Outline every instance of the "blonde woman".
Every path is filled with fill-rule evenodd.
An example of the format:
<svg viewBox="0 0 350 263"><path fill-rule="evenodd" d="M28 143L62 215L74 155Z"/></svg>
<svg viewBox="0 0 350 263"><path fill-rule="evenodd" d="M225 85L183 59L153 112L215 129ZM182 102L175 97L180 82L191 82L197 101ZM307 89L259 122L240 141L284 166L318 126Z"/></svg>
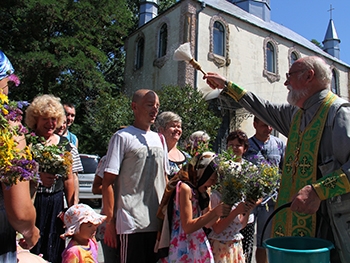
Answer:
<svg viewBox="0 0 350 263"><path fill-rule="evenodd" d="M43 258L53 263L61 262L61 254L65 247L65 243L59 236L64 233L63 222L57 217L64 207L64 195L68 206L73 205L74 199L74 184L72 171L70 166L70 170L66 175L62 176L45 172L40 172L41 183L38 186L34 205L37 213L36 226L41 230L41 236L39 242L31 251L36 254L43 254ZM70 150L68 141L65 137L55 134L56 128L62 125L65 118L65 112L59 98L52 95L43 95L35 98L26 111L26 116L25 121L27 125L36 135L45 139L42 146L55 145L66 145L66 150ZM39 161L39 172L42 164Z"/></svg>

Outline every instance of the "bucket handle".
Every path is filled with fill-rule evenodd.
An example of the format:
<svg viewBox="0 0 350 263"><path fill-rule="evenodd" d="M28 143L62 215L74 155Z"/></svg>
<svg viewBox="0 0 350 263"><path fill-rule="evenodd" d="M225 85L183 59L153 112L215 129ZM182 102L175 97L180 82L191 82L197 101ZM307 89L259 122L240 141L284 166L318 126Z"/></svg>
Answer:
<svg viewBox="0 0 350 263"><path fill-rule="evenodd" d="M285 208L286 208L290 207L292 202L290 202L285 204L284 204L280 206L276 209L273 212L268 218L263 228L263 229L260 242L261 242L262 245L263 242L264 234L268 224L275 215L277 213L281 210Z"/></svg>

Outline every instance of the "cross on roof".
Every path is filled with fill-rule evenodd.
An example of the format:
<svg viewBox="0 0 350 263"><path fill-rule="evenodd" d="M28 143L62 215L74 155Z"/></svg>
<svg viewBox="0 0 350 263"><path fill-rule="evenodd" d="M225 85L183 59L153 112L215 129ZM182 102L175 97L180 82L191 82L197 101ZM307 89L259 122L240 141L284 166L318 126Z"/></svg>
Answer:
<svg viewBox="0 0 350 263"><path fill-rule="evenodd" d="M332 3L330 6L330 9L326 11L330 12L330 19L332 19L332 11L336 9L332 8Z"/></svg>

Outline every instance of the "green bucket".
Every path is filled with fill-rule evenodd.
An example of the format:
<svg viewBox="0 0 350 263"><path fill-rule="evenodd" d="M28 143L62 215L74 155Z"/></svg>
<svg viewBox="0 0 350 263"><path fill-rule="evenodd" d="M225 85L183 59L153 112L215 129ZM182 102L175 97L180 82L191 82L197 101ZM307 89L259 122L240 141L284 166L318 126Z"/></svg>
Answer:
<svg viewBox="0 0 350 263"><path fill-rule="evenodd" d="M268 263L330 263L330 250L334 248L334 245L330 241L322 239L309 237L294 237L282 237L272 238L268 239L263 242L263 246L268 249L267 250Z"/></svg>

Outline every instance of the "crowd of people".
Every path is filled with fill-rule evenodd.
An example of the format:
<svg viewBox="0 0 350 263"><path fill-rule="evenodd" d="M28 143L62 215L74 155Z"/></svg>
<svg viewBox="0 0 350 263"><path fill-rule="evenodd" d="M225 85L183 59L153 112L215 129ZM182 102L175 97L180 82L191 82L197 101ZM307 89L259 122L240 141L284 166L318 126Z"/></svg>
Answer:
<svg viewBox="0 0 350 263"><path fill-rule="evenodd" d="M0 241L1 245L0 262L62 262L62 254L66 246L63 236L64 228L67 224L59 215L64 213L64 209L70 207L79 202L78 193L75 189L79 182L73 178L83 169L77 148L77 139L70 141L67 138L68 123L72 124L74 119L67 117L73 114L66 111L59 97L47 94L38 96L30 103L25 113L25 123L30 132L26 131L20 122L22 118L20 108L16 109L7 99L8 88L11 82L19 82L11 63L4 53L0 51L0 61L2 100L7 110L2 112L2 119L9 123L2 125L1 135L1 144L16 147L20 156L28 158L20 162L9 152L9 168L1 167L2 175L0 194ZM28 173L32 170L35 175L29 178ZM19 173L21 174L15 180L11 179ZM15 135L10 138L8 134ZM69 137L74 139L74 135ZM31 163L32 158L35 162Z"/></svg>
<svg viewBox="0 0 350 263"><path fill-rule="evenodd" d="M62 104L59 98L52 95L42 95L35 97L26 110L25 123L31 131L29 141L20 133L13 139L18 150L29 148L38 164L39 181L21 180L8 187L2 180L0 191L0 262L17 262L21 250L32 252L22 262L30 262L29 257L48 262L97 262L97 241L101 241L105 263L114 262L128 263L137 262L216 262L251 263L253 255L253 244L255 233L257 237L256 263L267 262L267 257L261 241L269 237L288 236L311 236L327 239L334 243L336 249L331 251L331 262L350 262L350 252L347 244L350 240L346 221L350 187L350 149L336 146L350 143L349 103L329 91L332 76L328 65L320 57L305 57L296 61L291 67L285 83L289 91L287 100L289 104L273 104L227 80L217 73L207 73L204 77L210 87L221 89L254 115L253 126L256 132L250 139L243 130L236 130L228 134L226 141L227 149L233 150L235 167L241 167L250 162L256 165L262 163L279 167L281 174L280 188L273 193L257 200L241 200L231 206L222 202L222 185L218 184L218 154L209 150L210 137L203 131L197 131L192 134L186 148L182 151L178 144L182 134L182 119L177 113L166 111L158 115L160 103L157 93L147 89L139 89L133 94L131 106L134 116L133 124L117 130L110 140L106 154L101 160L97 169L93 189L94 193L103 195L101 215L86 205L78 204L77 173L82 170L78 152L78 138L67 129L74 123L75 109L72 104ZM3 94L7 95L9 76L14 70L6 56L0 51L0 83ZM62 150L62 167L49 167L46 162L49 158L37 154L44 149ZM290 202L290 208L277 214L263 237L261 232L274 208ZM271 134L273 129L288 137L287 144ZM16 240L16 231L22 238ZM64 238L70 238L68 245ZM10 126L20 125L14 122Z"/></svg>

